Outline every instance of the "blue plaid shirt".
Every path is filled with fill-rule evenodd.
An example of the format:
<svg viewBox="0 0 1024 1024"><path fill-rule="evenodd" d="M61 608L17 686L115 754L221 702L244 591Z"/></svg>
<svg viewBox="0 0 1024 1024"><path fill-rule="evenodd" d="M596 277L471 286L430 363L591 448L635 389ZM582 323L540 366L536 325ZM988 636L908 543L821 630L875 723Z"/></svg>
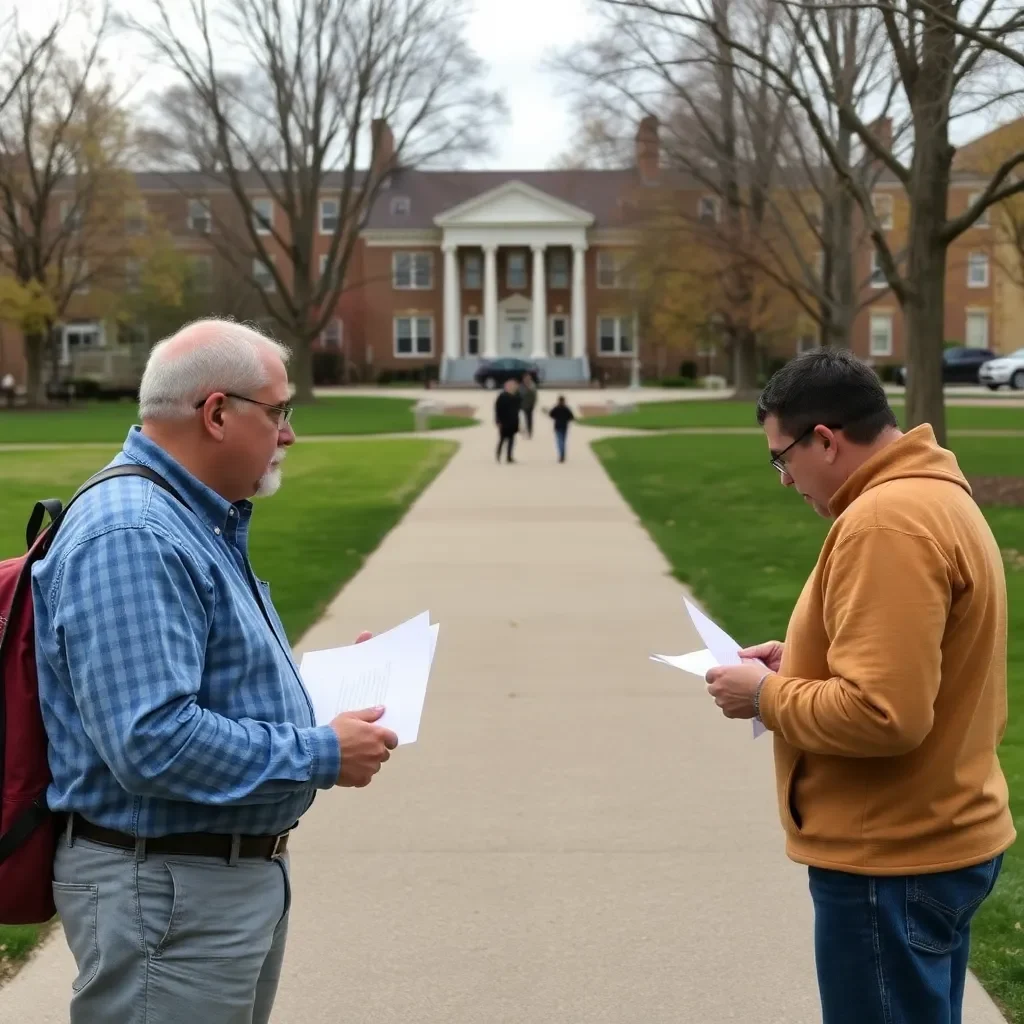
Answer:
<svg viewBox="0 0 1024 1024"><path fill-rule="evenodd" d="M53 781L46 795L51 809L75 812L100 825L145 837L184 832L274 834L290 828L311 804L317 788L333 787L340 769L340 746L330 726L315 727L313 711L265 582L258 581L278 638L271 632L251 589L246 540L252 508L250 502L229 503L194 477L134 426L113 465L136 461L159 472L194 511L148 480L132 477L104 481L74 503L47 556L32 569L39 690Z"/></svg>

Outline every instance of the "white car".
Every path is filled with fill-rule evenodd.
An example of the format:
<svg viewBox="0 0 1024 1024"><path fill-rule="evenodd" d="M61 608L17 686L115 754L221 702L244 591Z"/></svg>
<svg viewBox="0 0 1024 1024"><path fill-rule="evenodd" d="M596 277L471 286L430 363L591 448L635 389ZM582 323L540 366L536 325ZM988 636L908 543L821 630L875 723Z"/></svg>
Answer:
<svg viewBox="0 0 1024 1024"><path fill-rule="evenodd" d="M992 390L996 390L1003 386L1009 386L1016 390L1024 390L1024 347L1005 356L1001 356L986 362L979 368L978 375L979 383L986 386Z"/></svg>

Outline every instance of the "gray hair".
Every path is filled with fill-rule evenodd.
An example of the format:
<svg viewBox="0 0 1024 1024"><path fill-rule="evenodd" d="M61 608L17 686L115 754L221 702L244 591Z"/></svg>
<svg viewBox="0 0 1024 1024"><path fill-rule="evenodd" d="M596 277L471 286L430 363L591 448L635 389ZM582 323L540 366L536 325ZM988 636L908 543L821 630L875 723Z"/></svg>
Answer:
<svg viewBox="0 0 1024 1024"><path fill-rule="evenodd" d="M188 324L174 335L159 342L151 350L139 388L139 416L142 421L158 419L182 419L193 415L196 405L213 392L232 392L247 396L267 385L269 379L263 359L264 354L271 351L287 364L290 350L250 326L227 319L204 319Z"/></svg>

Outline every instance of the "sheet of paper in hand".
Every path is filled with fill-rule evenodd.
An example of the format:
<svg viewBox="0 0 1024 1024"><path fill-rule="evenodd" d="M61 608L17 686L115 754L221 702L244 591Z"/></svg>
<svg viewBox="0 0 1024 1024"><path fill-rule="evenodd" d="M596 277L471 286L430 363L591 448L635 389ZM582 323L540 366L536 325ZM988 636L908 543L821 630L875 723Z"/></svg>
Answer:
<svg viewBox="0 0 1024 1024"><path fill-rule="evenodd" d="M689 600L684 599L687 611L696 630L707 648L682 655L671 656L663 655L652 655L651 660L666 664L697 676L703 679L708 669L717 666L742 664L742 660L737 653L741 646L693 604ZM766 731L760 720L752 719L752 736L756 739Z"/></svg>
<svg viewBox="0 0 1024 1024"><path fill-rule="evenodd" d="M414 742L417 738L427 686L438 637L439 625L430 623L429 611L423 613L362 643L304 653L300 666L300 672L313 706L317 725L327 724L339 713L382 705L387 709L377 723L391 729L398 735L399 745Z"/></svg>

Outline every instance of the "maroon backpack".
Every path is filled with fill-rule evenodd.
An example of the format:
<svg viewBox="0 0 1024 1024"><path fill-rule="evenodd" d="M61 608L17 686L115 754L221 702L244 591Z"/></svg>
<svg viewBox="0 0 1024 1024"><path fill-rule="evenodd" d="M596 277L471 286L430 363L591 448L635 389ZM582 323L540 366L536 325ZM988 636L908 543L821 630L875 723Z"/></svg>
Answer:
<svg viewBox="0 0 1024 1024"><path fill-rule="evenodd" d="M31 581L31 566L46 555L68 509L82 493L105 480L125 476L143 476L178 498L172 487L156 472L141 465L120 465L103 470L86 481L63 509L59 500L49 499L36 503L26 529L27 554L0 562L0 924L44 923L56 915L52 892L52 869L58 831L57 822L46 805L46 790L51 780L46 738L39 704ZM47 513L52 521L50 527L39 535Z"/></svg>

